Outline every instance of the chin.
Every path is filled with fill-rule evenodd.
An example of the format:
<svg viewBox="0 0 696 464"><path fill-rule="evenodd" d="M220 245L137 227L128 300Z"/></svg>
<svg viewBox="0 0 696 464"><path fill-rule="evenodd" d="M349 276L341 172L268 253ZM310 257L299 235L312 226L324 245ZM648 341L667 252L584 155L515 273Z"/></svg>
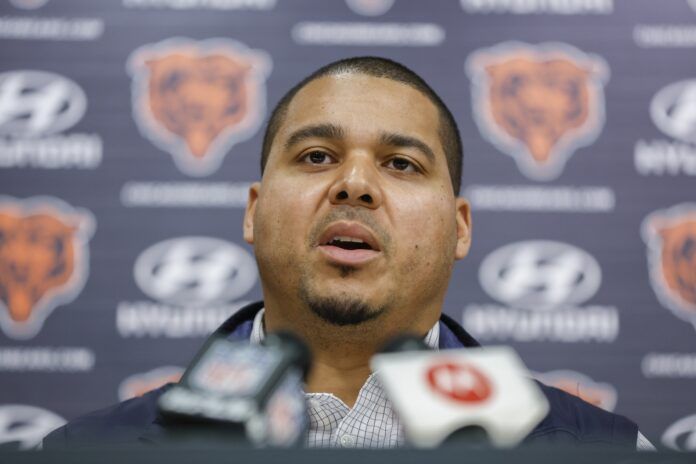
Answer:
<svg viewBox="0 0 696 464"><path fill-rule="evenodd" d="M362 297L357 293L346 292L345 288L334 294L329 294L321 293L305 285L301 285L299 295L301 300L309 310L325 322L337 326L357 326L366 322L374 320L378 318L388 310L389 304L375 304Z"/></svg>

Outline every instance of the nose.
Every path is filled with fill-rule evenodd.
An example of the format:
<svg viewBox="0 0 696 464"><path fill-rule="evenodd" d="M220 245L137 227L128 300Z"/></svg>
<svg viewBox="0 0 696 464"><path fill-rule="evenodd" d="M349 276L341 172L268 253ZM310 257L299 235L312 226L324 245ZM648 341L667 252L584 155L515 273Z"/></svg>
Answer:
<svg viewBox="0 0 696 464"><path fill-rule="evenodd" d="M379 174L373 160L372 156L366 154L349 156L345 159L341 168L336 171L337 175L335 180L329 191L329 199L332 204L340 204L366 207L372 209L378 208L382 202L382 194L379 182Z"/></svg>

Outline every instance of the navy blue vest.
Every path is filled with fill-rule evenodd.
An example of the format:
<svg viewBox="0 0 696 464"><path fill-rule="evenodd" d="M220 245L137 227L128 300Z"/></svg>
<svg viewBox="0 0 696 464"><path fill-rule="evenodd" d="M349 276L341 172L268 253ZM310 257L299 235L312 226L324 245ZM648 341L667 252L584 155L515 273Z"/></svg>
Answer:
<svg viewBox="0 0 696 464"><path fill-rule="evenodd" d="M525 440L528 445L547 445L617 447L632 450L636 449L638 426L625 417L605 411L558 389L539 384L550 403L550 412ZM45 449L69 446L128 445L139 443L158 443L163 441L165 427L157 411L157 399L173 384L169 384L144 395L92 413L74 420L48 435L44 440ZM213 335L235 339L250 339L254 315L263 307L262 301L244 307L228 319ZM480 346L478 342L459 325L446 315L441 315L439 349L447 349Z"/></svg>

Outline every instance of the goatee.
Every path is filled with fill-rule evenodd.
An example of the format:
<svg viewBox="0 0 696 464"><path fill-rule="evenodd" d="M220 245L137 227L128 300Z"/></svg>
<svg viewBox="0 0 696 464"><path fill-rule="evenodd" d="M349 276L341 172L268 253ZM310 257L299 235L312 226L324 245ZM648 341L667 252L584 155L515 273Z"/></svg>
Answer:
<svg viewBox="0 0 696 464"><path fill-rule="evenodd" d="M300 297L310 310L320 318L326 322L338 326L354 326L377 318L387 310L386 306L377 307L370 305L362 300L346 296L340 297L320 297L316 295L311 295L309 291L303 286L300 289Z"/></svg>

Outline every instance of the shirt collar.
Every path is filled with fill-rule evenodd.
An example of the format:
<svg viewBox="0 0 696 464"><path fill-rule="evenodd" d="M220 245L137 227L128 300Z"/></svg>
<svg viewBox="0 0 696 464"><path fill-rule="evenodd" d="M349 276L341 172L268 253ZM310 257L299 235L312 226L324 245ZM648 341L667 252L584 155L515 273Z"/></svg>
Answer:
<svg viewBox="0 0 696 464"><path fill-rule="evenodd" d="M265 337L265 331L263 319L265 308L261 308L254 317L250 339L250 344L260 344ZM437 321L426 335L423 341L431 348L437 351L439 346L440 330L439 321Z"/></svg>

